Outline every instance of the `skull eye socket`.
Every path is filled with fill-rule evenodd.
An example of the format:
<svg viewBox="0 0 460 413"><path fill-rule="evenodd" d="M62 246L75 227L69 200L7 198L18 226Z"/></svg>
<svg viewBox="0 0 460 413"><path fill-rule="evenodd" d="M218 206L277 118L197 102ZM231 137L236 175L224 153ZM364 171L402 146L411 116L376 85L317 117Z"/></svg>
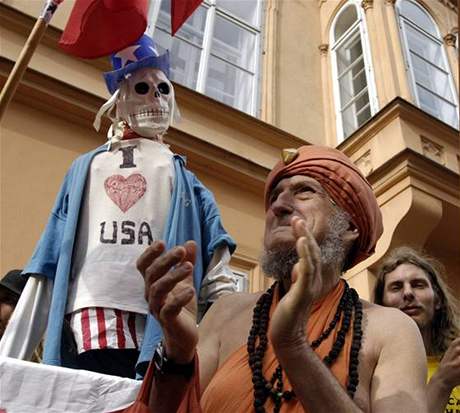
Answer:
<svg viewBox="0 0 460 413"><path fill-rule="evenodd" d="M149 85L145 82L138 82L134 87L135 90L137 94L143 95L147 94L149 90Z"/></svg>
<svg viewBox="0 0 460 413"><path fill-rule="evenodd" d="M158 85L158 89L161 94L168 95L170 92L170 87L166 82L162 82Z"/></svg>

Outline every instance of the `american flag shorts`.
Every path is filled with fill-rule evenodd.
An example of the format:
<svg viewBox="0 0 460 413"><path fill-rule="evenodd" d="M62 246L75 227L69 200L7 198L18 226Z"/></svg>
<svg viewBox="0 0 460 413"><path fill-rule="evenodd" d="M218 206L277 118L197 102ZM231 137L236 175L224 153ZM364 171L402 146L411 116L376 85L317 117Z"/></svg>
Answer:
<svg viewBox="0 0 460 413"><path fill-rule="evenodd" d="M70 314L70 325L76 342L78 354L90 350L111 348L112 349L138 349L142 342L145 326L146 315L109 308L95 307L91 307L78 310Z"/></svg>

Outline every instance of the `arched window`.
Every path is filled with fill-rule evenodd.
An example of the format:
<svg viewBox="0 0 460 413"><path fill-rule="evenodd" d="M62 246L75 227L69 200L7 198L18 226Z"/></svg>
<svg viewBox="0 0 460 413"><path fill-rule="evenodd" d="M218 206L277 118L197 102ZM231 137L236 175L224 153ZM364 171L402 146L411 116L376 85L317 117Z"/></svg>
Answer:
<svg viewBox="0 0 460 413"><path fill-rule="evenodd" d="M344 5L335 18L331 27L330 38L332 57L332 65L337 126L337 132L339 143L367 121L377 110L377 102L375 86L371 66L371 62L363 9L356 0L351 0Z"/></svg>
<svg viewBox="0 0 460 413"><path fill-rule="evenodd" d="M415 102L423 110L458 129L458 102L452 77L441 37L436 24L432 18L423 7L413 0L399 0L396 6L407 71Z"/></svg>

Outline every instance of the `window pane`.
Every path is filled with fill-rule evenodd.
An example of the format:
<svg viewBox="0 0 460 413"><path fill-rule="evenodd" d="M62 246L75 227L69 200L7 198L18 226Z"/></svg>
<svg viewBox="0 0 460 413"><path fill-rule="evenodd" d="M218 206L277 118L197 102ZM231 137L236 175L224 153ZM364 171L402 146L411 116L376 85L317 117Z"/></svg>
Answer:
<svg viewBox="0 0 460 413"><path fill-rule="evenodd" d="M367 89L361 96L342 112L342 120L344 132L345 137L349 136L350 134L368 120L371 116L369 97Z"/></svg>
<svg viewBox="0 0 460 413"><path fill-rule="evenodd" d="M211 52L225 60L233 63L250 71L255 72L255 57L257 53L255 49L256 45L256 36L252 33L227 20L220 16L216 16L213 41L212 42Z"/></svg>
<svg viewBox="0 0 460 413"><path fill-rule="evenodd" d="M448 75L444 72L431 65L413 54L411 54L411 57L413 65L415 81L421 84L432 91L453 103L453 98L449 81Z"/></svg>
<svg viewBox="0 0 460 413"><path fill-rule="evenodd" d="M405 26L407 35L409 49L415 52L433 64L445 70L445 64L442 52L442 45L435 42L425 35L406 24Z"/></svg>
<svg viewBox="0 0 460 413"><path fill-rule="evenodd" d="M352 26L352 25L357 19L357 13L355 5L350 5L341 13L337 20L335 24L334 33L334 39L337 40L345 33L348 28Z"/></svg>
<svg viewBox="0 0 460 413"><path fill-rule="evenodd" d="M259 1L255 0L216 0L217 7L229 12L235 16L245 21L251 25L257 27L259 26Z"/></svg>
<svg viewBox="0 0 460 413"><path fill-rule="evenodd" d="M171 0L155 0L160 2L160 8L157 22L153 37L160 47L170 50L171 62L171 79L185 86L202 91L213 98L249 113L254 113L255 109L254 95L257 84L256 72L260 51L258 46L262 0L213 0L203 2L196 11L192 14L174 37L170 37L170 16ZM204 49L204 44L209 45L211 47ZM205 39L205 35L211 38Z"/></svg>
<svg viewBox="0 0 460 413"><path fill-rule="evenodd" d="M207 9L203 6L199 6L181 27L174 37L184 38L198 46L202 46L203 40L203 36L206 18ZM170 0L162 0L157 22L157 28L162 28L168 35L171 31L170 26Z"/></svg>
<svg viewBox="0 0 460 413"><path fill-rule="evenodd" d="M354 110L353 106L350 107L342 113L342 120L344 137L348 137L353 131L357 129L357 127L356 118L354 114Z"/></svg>
<svg viewBox="0 0 460 413"><path fill-rule="evenodd" d="M171 80L193 89L196 87L198 70L200 61L201 49L183 41L176 37L173 38L171 43L171 36L163 31L164 30L156 29L154 37L155 39L162 47L169 48L170 52L170 60Z"/></svg>
<svg viewBox="0 0 460 413"><path fill-rule="evenodd" d="M362 59L362 47L360 38L359 33L352 41L342 45L337 51L337 60L339 78L343 72L359 59Z"/></svg>
<svg viewBox="0 0 460 413"><path fill-rule="evenodd" d="M236 286L236 291L239 292L248 292L249 290L249 286L248 273L245 271L237 270L233 268L231 268L232 271L236 280L237 285Z"/></svg>
<svg viewBox="0 0 460 413"><path fill-rule="evenodd" d="M341 107L343 107L355 96L359 94L363 89L367 87L367 82L364 67L364 61L361 59L348 71L339 79L340 97L341 103Z"/></svg>
<svg viewBox="0 0 460 413"><path fill-rule="evenodd" d="M458 128L458 117L457 113L456 106L444 101L438 97L432 94L428 91L419 86L418 85L417 90L418 94L421 108L436 117L456 128Z"/></svg>
<svg viewBox="0 0 460 413"><path fill-rule="evenodd" d="M340 107L341 117L344 137L347 137L371 117L371 108L369 96L362 42L359 26L356 26L352 31L347 34L340 46L336 48L336 54ZM356 10L353 5L352 10L356 16Z"/></svg>
<svg viewBox="0 0 460 413"><path fill-rule="evenodd" d="M365 107L361 109L361 110L357 115L358 126L360 126L364 124L371 116L370 105L368 102Z"/></svg>
<svg viewBox="0 0 460 413"><path fill-rule="evenodd" d="M400 0L398 4L401 16L402 15L429 33L438 38L436 30L432 21L428 14L420 7L412 2L408 0Z"/></svg>
<svg viewBox="0 0 460 413"><path fill-rule="evenodd" d="M170 32L170 0L160 0L161 3L159 12L156 24L156 27L159 27L165 30Z"/></svg>
<svg viewBox="0 0 460 413"><path fill-rule="evenodd" d="M243 111L251 113L252 109L252 94L254 83L254 76L247 73L242 70L236 68L213 56L210 56L205 94L219 101L234 107Z"/></svg>
<svg viewBox="0 0 460 413"><path fill-rule="evenodd" d="M365 91L353 104L352 106L356 107L355 108L356 113L361 112L365 106L369 105L369 97L367 91Z"/></svg>

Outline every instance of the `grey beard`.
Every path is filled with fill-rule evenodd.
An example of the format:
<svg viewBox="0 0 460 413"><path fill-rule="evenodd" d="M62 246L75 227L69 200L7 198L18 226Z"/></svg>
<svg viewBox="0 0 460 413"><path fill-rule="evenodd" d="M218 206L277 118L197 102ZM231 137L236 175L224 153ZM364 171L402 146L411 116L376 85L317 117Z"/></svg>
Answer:
<svg viewBox="0 0 460 413"><path fill-rule="evenodd" d="M338 209L335 214L332 215L329 220L329 230L320 245L321 255L321 261L323 266L339 267L342 270L346 256L347 251L342 238L343 233L348 230L351 218L348 213L340 209Z"/></svg>
<svg viewBox="0 0 460 413"><path fill-rule="evenodd" d="M338 209L329 219L329 229L319 246L320 247L321 263L323 267L337 267L342 269L347 251L341 236L349 227L350 217L347 212ZM287 245L270 250L264 250L260 260L262 269L265 274L278 280L285 279L290 279L292 270L294 266L298 261L298 255L295 246Z"/></svg>
<svg viewBox="0 0 460 413"><path fill-rule="evenodd" d="M262 270L267 276L272 277L276 280L286 279L290 279L293 266L298 262L298 255L295 247L290 246L284 248L282 247L270 250L264 250L260 260Z"/></svg>

